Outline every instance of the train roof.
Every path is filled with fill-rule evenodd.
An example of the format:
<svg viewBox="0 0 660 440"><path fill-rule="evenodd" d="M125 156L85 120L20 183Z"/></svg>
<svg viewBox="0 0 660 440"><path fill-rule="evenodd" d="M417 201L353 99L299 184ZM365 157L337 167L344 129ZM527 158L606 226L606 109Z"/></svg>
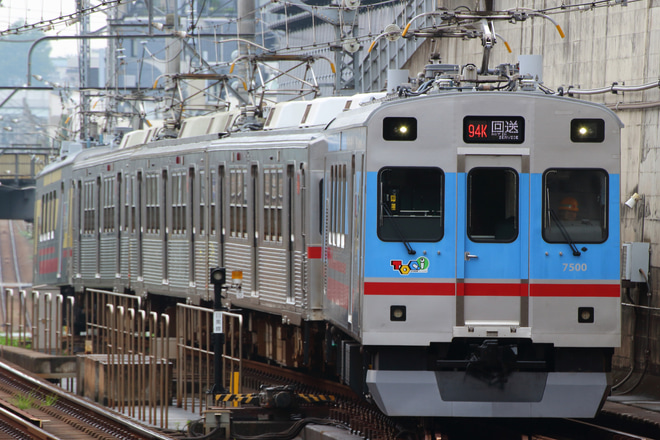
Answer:
<svg viewBox="0 0 660 440"><path fill-rule="evenodd" d="M79 150L58 158L54 161L46 165L38 175L44 175L74 164L86 158L101 155L109 150L109 148L98 147L90 148L89 149Z"/></svg>
<svg viewBox="0 0 660 440"><path fill-rule="evenodd" d="M309 101L294 101L279 103L270 109L266 122L264 126L264 130L272 130L288 128L325 127L340 113L359 108L374 102L386 96L384 92L378 93L369 93L346 96L330 97L319 98Z"/></svg>
<svg viewBox="0 0 660 440"><path fill-rule="evenodd" d="M367 124L369 119L380 110L394 109L398 106L415 105L416 102L432 100L441 100L449 104L452 100L473 99L483 100L490 99L517 99L521 100L540 99L555 100L558 104L563 103L571 105L582 105L592 108L597 108L608 114L623 128L623 123L614 112L601 104L566 96L559 96L552 94L547 94L537 91L477 91L468 90L464 91L447 91L411 97L396 97L381 99L374 105L364 106L358 109L353 109L349 112L339 112L327 128L336 129L351 126ZM479 114L479 108L475 106L475 114Z"/></svg>
<svg viewBox="0 0 660 440"><path fill-rule="evenodd" d="M610 115L620 126L624 126L615 113L600 104L569 97L526 91L454 91L437 92L418 96L400 97L379 93L337 97L320 98L316 100L280 103L272 107L262 130L230 132L225 130L241 116L238 110L214 113L186 120L178 138L150 141L151 137L160 126L128 133L119 148L99 147L83 150L46 166L41 173L48 173L70 164L76 167L92 166L107 161L110 155L115 160L164 154L171 152L234 149L243 146L253 148L262 144L267 148L280 145L306 144L326 132L350 127L367 126L371 118L382 111L396 113L399 106L404 114L405 107L435 100L451 105L454 100L473 99L478 102L494 99L516 99L526 101L532 99L555 100L561 108L561 102L595 108ZM264 133L268 133L268 143L264 144ZM479 114L479 107L475 104L475 114Z"/></svg>

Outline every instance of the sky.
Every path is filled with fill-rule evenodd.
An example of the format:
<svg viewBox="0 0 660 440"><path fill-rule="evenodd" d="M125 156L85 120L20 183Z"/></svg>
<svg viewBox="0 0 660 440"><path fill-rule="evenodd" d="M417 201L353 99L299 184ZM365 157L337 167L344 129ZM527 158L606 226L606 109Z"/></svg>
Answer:
<svg viewBox="0 0 660 440"><path fill-rule="evenodd" d="M17 22L35 24L52 19L56 19L75 12L75 0L0 0L0 30L10 29ZM69 41L54 41L51 45L51 56L64 56L77 55L77 40ZM79 26L75 24L68 26L60 24L53 30L48 32L47 35L76 35L79 31ZM104 25L106 16L103 12L98 12L91 15L91 21L90 30L94 30ZM92 41L92 47L104 46L104 42ZM91 5L99 4L98 0L90 0Z"/></svg>

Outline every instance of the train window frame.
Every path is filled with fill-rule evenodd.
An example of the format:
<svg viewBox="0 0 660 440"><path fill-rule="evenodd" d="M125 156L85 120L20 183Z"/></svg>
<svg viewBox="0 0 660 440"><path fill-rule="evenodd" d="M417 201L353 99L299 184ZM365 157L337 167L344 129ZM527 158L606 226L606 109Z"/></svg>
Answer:
<svg viewBox="0 0 660 440"><path fill-rule="evenodd" d="M84 235L91 235L96 233L96 217L97 213L96 211L94 189L95 189L96 181L92 180L88 180L83 182L83 204L82 208L83 216L83 226L82 230Z"/></svg>
<svg viewBox="0 0 660 440"><path fill-rule="evenodd" d="M378 188L377 196L378 204L377 236L380 240L386 242L437 242L443 240L445 233L445 171L438 167L387 166L380 169L377 176ZM405 198L418 197L417 204L420 204L419 198L430 194L426 189L433 187L438 188L436 201L423 201L425 207L437 207L437 209L401 209L401 203L411 203ZM393 175L389 182L385 180L385 176L393 172L401 174L399 176ZM409 192L416 187L425 190L425 194ZM395 187L396 180L406 184ZM433 182L429 182L430 178L437 178L435 187ZM423 215L413 213L423 211L429 214ZM401 215L401 211L407 211L409 215ZM405 190L407 194L401 194L401 187ZM414 208L415 205L407 207Z"/></svg>
<svg viewBox="0 0 660 440"><path fill-rule="evenodd" d="M171 187L171 201L170 205L172 218L171 230L172 234L182 236L186 235L188 231L188 209L191 183L191 177L188 170L184 169L172 171L169 179Z"/></svg>
<svg viewBox="0 0 660 440"><path fill-rule="evenodd" d="M245 240L248 238L248 186L249 182L248 169L244 166L232 167L229 170L229 225L230 237Z"/></svg>
<svg viewBox="0 0 660 440"><path fill-rule="evenodd" d="M115 205L116 183L115 175L110 175L108 176L103 176L102 185L103 221L103 233L113 233L115 230Z"/></svg>
<svg viewBox="0 0 660 440"><path fill-rule="evenodd" d="M466 209L467 213L466 222L466 234L471 241L478 243L511 243L517 240L520 232L520 179L518 171L510 167L474 167L468 171L467 176ZM478 198L474 197L472 181L476 174L483 171L498 172L504 172L514 176L512 189L504 174L504 191L500 191L501 197L505 198L503 204L501 199L495 198L496 194L490 194L485 197L481 196ZM477 228L472 220L486 218L489 220ZM492 175L485 183L491 189L495 188ZM498 213L492 210L504 207L504 212ZM515 196L513 200L506 199L509 193ZM486 201L495 202L489 206Z"/></svg>
<svg viewBox="0 0 660 440"><path fill-rule="evenodd" d="M346 162L338 162L330 165L326 173L328 180L327 191L327 199L328 203L326 241L328 245L336 248L343 249L346 245L348 234L348 220L349 208L347 205L349 198L348 194L349 190L348 170Z"/></svg>
<svg viewBox="0 0 660 440"><path fill-rule="evenodd" d="M542 178L542 236L545 242L555 244L564 243L597 244L606 242L609 237L609 173L601 168L551 168L544 171ZM548 179L551 174L560 172L565 174L573 173L561 179L566 182L561 188L561 194L554 194L549 191ZM586 178L577 178L574 173L588 173L601 175L600 186L597 191L588 191L588 183ZM572 211L579 213L586 213L583 218L568 220L559 217L561 213L547 207L556 206L557 210ZM592 222L599 223L595 226L600 227L600 236L596 238L596 230ZM557 223L557 219L563 227L559 227L553 230L552 223ZM575 206L570 206L572 201L567 199L573 199ZM590 200L588 196L596 196ZM552 184L559 187L560 183ZM600 218L593 218L596 214ZM592 187L595 181L591 181Z"/></svg>
<svg viewBox="0 0 660 440"><path fill-rule="evenodd" d="M145 174L145 214L146 232L150 234L160 234L161 228L160 208L161 188L160 182L161 174L157 172L151 172Z"/></svg>
<svg viewBox="0 0 660 440"><path fill-rule="evenodd" d="M281 243L283 239L283 219L284 197L284 171L282 166L269 167L263 168L263 205L262 207L264 219L263 224L263 241L270 243Z"/></svg>

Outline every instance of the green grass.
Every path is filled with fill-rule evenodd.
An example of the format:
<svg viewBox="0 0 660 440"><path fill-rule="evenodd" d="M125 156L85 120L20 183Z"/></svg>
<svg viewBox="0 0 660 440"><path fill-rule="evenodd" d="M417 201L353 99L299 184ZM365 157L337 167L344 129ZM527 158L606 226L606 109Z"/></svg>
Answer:
<svg viewBox="0 0 660 440"><path fill-rule="evenodd" d="M31 408L35 406L36 399L33 393L26 394L16 395L12 398L11 403L17 408L22 410L26 410Z"/></svg>
<svg viewBox="0 0 660 440"><path fill-rule="evenodd" d="M29 349L31 349L31 341L22 341L17 337L16 337L11 340L11 346L24 348ZM10 345L9 342L9 338L5 335L0 335L0 345L5 346Z"/></svg>
<svg viewBox="0 0 660 440"><path fill-rule="evenodd" d="M54 406L57 401L59 397L55 395L46 395L45 397L44 406Z"/></svg>
<svg viewBox="0 0 660 440"><path fill-rule="evenodd" d="M47 394L43 395L43 402L41 402L36 391L33 391L27 394L20 394L14 395L10 402L19 409L23 410L27 410L32 408L41 406L43 407L47 407L55 405L59 398L57 395L51 394Z"/></svg>

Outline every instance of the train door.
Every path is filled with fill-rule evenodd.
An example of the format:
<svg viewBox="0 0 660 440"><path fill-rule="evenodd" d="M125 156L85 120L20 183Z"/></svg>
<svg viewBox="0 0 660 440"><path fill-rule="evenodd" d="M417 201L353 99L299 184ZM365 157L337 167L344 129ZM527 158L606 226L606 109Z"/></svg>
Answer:
<svg viewBox="0 0 660 440"><path fill-rule="evenodd" d="M225 187L225 166L220 164L216 177L215 172L212 176L212 185L211 214L212 232L217 235L217 266L225 266L225 260L224 256L226 236L224 215Z"/></svg>
<svg viewBox="0 0 660 440"><path fill-rule="evenodd" d="M510 155L491 156L487 155L465 155L464 160L464 179L460 182L457 213L458 219L458 237L465 237L458 245L457 264L457 326L467 328L469 333L463 336L474 335L474 328L486 329L483 335L477 332L477 336L496 335L499 328L512 330L521 327L528 327L528 259L529 197L528 156Z"/></svg>
<svg viewBox="0 0 660 440"><path fill-rule="evenodd" d="M75 205L76 220L74 224L74 229L76 236L75 242L76 248L74 254L74 278L80 278L82 271L82 265L81 261L82 251L82 243L83 233L86 227L84 222L85 200L84 196L86 187L84 187L82 181L78 180L76 183L76 207ZM40 217L40 221L42 221Z"/></svg>
<svg viewBox="0 0 660 440"><path fill-rule="evenodd" d="M287 265L288 269L287 284L287 303L295 303L295 248L294 237L296 225L295 224L295 213L296 179L295 164L287 164L287 190L288 205L286 234L287 248Z"/></svg>
<svg viewBox="0 0 660 440"><path fill-rule="evenodd" d="M194 167L189 167L187 191L188 189L187 202L189 209L186 210L189 216L188 230L189 244L188 254L189 268L189 286L194 288L195 284L196 264L195 258L196 254L195 250L196 242L195 244L197 228L196 227L196 206L200 206L195 203L196 179Z"/></svg>
<svg viewBox="0 0 660 440"><path fill-rule="evenodd" d="M168 261L169 249L169 221L168 217L171 210L171 205L168 200L168 184L169 182L167 169L162 171L162 190L160 206L164 207L161 211L162 219L161 238L162 236L162 253L163 257L162 264L162 275L163 283L169 285Z"/></svg>
<svg viewBox="0 0 660 440"><path fill-rule="evenodd" d="M254 164L251 167L251 190L249 199L250 203L248 208L248 212L251 213L251 221L250 238L252 245L252 264L251 271L253 275L253 285L252 296L258 296L259 288L259 257L258 249L259 245L259 227L257 211L257 205L259 174L259 169L258 165Z"/></svg>
<svg viewBox="0 0 660 440"><path fill-rule="evenodd" d="M359 331L358 328L361 324L358 321L360 314L355 312L361 309L359 302L362 295L362 288L363 284L362 275L362 234L362 209L363 183L364 155L360 154L352 156L350 177L352 182L352 189L351 191L352 199L351 203L352 207L350 226L351 242L351 287L350 292L348 317L354 331Z"/></svg>
<svg viewBox="0 0 660 440"><path fill-rule="evenodd" d="M143 223L143 198L143 175L142 171L138 171L136 178L137 182L137 188L134 188L134 195L132 201L132 216L133 220L132 227L134 235L136 239L137 253L137 277L139 282L143 282L143 230L144 232Z"/></svg>
<svg viewBox="0 0 660 440"><path fill-rule="evenodd" d="M122 234L123 226L123 220L122 213L124 205L126 202L123 184L122 174L118 173L116 176L116 201L113 215L115 216L114 223L115 227L116 243L117 248L115 255L115 260L116 280L121 281L121 277L125 276L126 272L122 269L122 262L124 258L122 254L122 242L123 238Z"/></svg>
<svg viewBox="0 0 660 440"><path fill-rule="evenodd" d="M101 176L96 178L95 195L95 210L97 214L95 217L94 233L95 243L95 278L100 278L101 270L101 254L102 222L102 212L104 198L103 197Z"/></svg>

